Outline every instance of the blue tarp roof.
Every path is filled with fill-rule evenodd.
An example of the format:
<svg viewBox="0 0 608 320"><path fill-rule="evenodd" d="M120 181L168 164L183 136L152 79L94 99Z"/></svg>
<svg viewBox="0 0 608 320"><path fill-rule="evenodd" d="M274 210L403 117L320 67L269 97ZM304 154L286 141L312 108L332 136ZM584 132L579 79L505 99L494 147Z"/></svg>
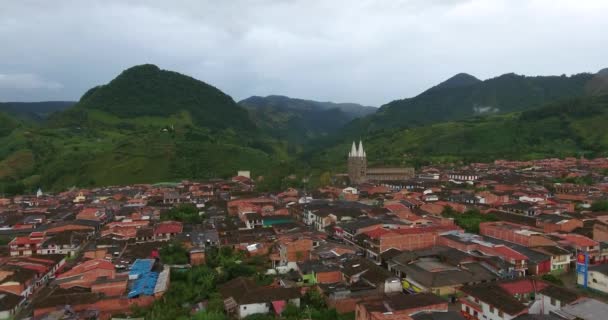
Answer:
<svg viewBox="0 0 608 320"><path fill-rule="evenodd" d="M143 274L151 271L155 261L152 259L137 259L133 264L129 272L129 276L139 276Z"/></svg>
<svg viewBox="0 0 608 320"><path fill-rule="evenodd" d="M155 272L146 272L139 277L134 283L128 295L129 299L137 296L144 295L150 296L154 294L154 290L158 279L159 273Z"/></svg>

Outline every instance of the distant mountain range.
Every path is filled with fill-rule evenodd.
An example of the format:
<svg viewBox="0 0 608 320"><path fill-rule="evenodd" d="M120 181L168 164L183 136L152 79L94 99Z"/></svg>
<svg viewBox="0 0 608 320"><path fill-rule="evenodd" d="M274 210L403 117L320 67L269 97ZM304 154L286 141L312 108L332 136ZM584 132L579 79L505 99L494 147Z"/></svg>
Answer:
<svg viewBox="0 0 608 320"><path fill-rule="evenodd" d="M40 121L48 117L50 114L68 109L76 103L72 101L45 101L43 102L0 102L0 111L21 119L26 120Z"/></svg>
<svg viewBox="0 0 608 320"><path fill-rule="evenodd" d="M364 138L370 162L396 165L464 161L488 161L498 158L531 158L574 155L608 156L608 138L604 127L608 117L608 68L594 74L586 73L570 76L548 76L530 77L508 74L483 81L462 72L414 97L391 102L378 109L359 105L312 101L281 96L251 97L237 103L222 91L197 79L150 65L141 65L127 69L107 84L89 89L78 102L0 103L0 194L31 191L40 186L46 189L61 189L72 186L91 186L231 176L238 170L252 170L254 176L265 176L258 183L264 188L279 188L296 182L284 178L295 174L312 177L311 184L322 172L341 170L352 138Z"/></svg>
<svg viewBox="0 0 608 320"><path fill-rule="evenodd" d="M370 132L387 128L403 128L420 126L445 121L464 119L473 116L506 113L525 110L565 98L579 97L606 88L606 84L598 80L604 78L599 74L584 73L570 76L540 76L530 77L511 73L487 80L481 81L470 75L461 73L435 86L412 98L396 100L384 105L373 115L354 121L346 131L359 135L363 132Z"/></svg>
<svg viewBox="0 0 608 320"><path fill-rule="evenodd" d="M377 109L373 107L364 106L353 103L344 103L322 102L291 98L284 96L273 95L265 97L253 96L237 103L250 111L251 117L258 127L276 138L286 138L290 143L301 144L312 138L317 138L337 131L353 119L374 113Z"/></svg>

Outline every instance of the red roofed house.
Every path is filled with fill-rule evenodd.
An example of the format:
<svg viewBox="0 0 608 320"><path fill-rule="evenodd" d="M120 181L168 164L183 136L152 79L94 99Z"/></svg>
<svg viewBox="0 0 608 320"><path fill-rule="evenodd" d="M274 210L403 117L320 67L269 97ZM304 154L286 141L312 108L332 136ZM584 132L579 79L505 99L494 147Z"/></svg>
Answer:
<svg viewBox="0 0 608 320"><path fill-rule="evenodd" d="M16 237L9 243L10 255L13 256L30 256L37 253L38 249L39 249L46 239L46 234L42 232L33 232L28 236L22 236Z"/></svg>
<svg viewBox="0 0 608 320"><path fill-rule="evenodd" d="M116 271L114 265L109 261L102 259L92 259L79 264L70 270L57 276L56 279L56 283L62 288L67 289L76 286L90 288L96 280L102 277L109 279L114 279L116 276Z"/></svg>
<svg viewBox="0 0 608 320"><path fill-rule="evenodd" d="M101 208L89 207L83 209L77 214L76 219L81 220L89 220L102 222L106 220L107 216L105 210L106 209Z"/></svg>
<svg viewBox="0 0 608 320"><path fill-rule="evenodd" d="M157 224L154 228L154 234L155 240L160 241L166 241L170 240L170 239L183 231L183 226L181 222L175 221L165 221Z"/></svg>
<svg viewBox="0 0 608 320"><path fill-rule="evenodd" d="M363 245L367 252L368 257L373 258L379 261L379 257L381 253L392 248L399 250L414 250L428 248L436 245L440 233L446 232L452 230L459 230L458 226L433 226L429 227L411 227L391 229L387 229L380 227L369 231L363 232L360 236L358 243Z"/></svg>
<svg viewBox="0 0 608 320"><path fill-rule="evenodd" d="M529 247L542 246L550 246L555 245L555 242L546 237L539 229L512 223L501 221L496 222L486 222L480 223L480 234Z"/></svg>

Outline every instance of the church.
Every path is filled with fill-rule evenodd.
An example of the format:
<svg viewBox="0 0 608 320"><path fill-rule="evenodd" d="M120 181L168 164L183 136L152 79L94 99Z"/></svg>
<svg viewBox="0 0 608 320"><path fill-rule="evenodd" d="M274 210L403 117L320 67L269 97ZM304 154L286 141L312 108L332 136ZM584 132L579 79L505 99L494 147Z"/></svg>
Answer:
<svg viewBox="0 0 608 320"><path fill-rule="evenodd" d="M358 148L353 140L351 150L348 155L348 175L349 179L352 184L360 184L366 182L400 181L409 179L414 177L414 169L412 168L387 167L383 168L367 168L367 160L366 153L363 147L362 141L360 141L358 146Z"/></svg>

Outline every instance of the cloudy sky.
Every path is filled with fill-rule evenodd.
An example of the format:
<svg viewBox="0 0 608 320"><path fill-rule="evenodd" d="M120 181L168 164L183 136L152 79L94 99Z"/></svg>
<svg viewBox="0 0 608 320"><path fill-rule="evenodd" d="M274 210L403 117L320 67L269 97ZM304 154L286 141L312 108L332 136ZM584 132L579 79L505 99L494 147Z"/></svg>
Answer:
<svg viewBox="0 0 608 320"><path fill-rule="evenodd" d="M216 86L238 100L253 95L283 94L295 97L342 102L356 102L377 106L394 99L412 96L458 72L466 72L485 79L509 72L530 75L569 74L595 71L608 66L608 0L249 0L136 1L118 0L89 1L81 0L0 0L0 101L76 100L90 87L108 82L122 70L136 64L149 63L190 75Z"/></svg>

